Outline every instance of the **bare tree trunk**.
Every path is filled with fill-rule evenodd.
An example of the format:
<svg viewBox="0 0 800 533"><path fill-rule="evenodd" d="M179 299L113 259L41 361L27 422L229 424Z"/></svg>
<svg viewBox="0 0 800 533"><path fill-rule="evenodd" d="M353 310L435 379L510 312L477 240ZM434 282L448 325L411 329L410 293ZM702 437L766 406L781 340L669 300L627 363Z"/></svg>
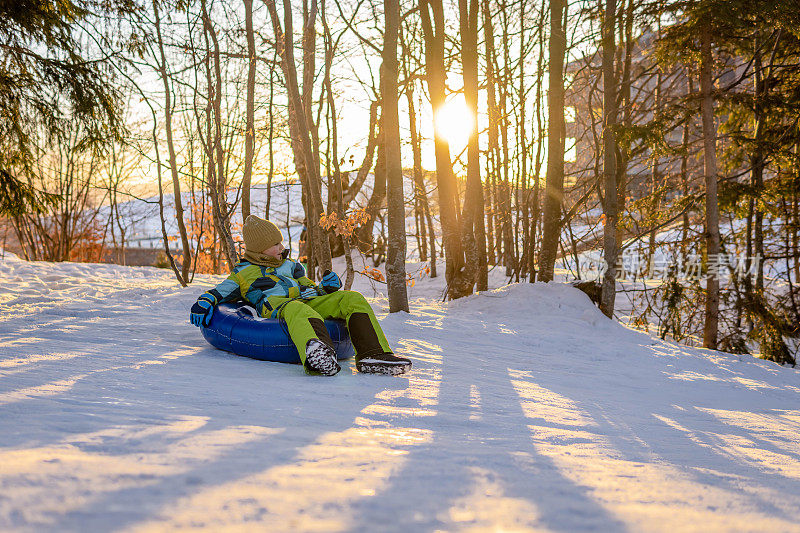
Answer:
<svg viewBox="0 0 800 533"><path fill-rule="evenodd" d="M488 236L488 255L487 262L496 263L498 255L495 250L499 250L500 233L495 231L495 213L497 209L497 199L495 182L498 165L498 159L497 155L499 150L498 135L499 112L497 108L496 97L496 78L494 66L495 58L494 35L489 0L483 0L484 41L485 45L486 65L487 104L488 112L488 135L487 168L491 163L491 168L488 173L489 188L490 192L487 222Z"/></svg>
<svg viewBox="0 0 800 533"><path fill-rule="evenodd" d="M542 123L542 95L544 72L545 17L546 11L543 5L540 9L540 17L538 26L539 36L539 46L537 64L536 91L536 124L537 148L535 157L533 205L530 235L531 239L528 261L529 283L535 283L537 276L535 254L537 238L537 231L541 213L539 197L540 191L540 177L542 162L542 154L544 143L544 131Z"/></svg>
<svg viewBox="0 0 800 533"><path fill-rule="evenodd" d="M790 259L792 251L796 252L792 245L792 241L793 235L796 239L797 230L794 226L791 198L788 204L785 196L781 198L781 203L783 210L781 214L787 222L784 224L785 234L784 244L786 253L784 261L790 302L795 323L798 323L798 318L800 318L800 306L797 301L795 284L792 280L792 275ZM795 175L787 178L789 187L794 187L795 183ZM795 263L797 260L797 255L795 255ZM765 349L762 348L762 354ZM795 326L796 329L800 326Z"/></svg>
<svg viewBox="0 0 800 533"><path fill-rule="evenodd" d="M270 220L270 214L272 187L272 183L274 175L274 64L277 57L277 47L275 51L275 56L272 63L270 63L269 90L268 115L269 125L268 151L269 167L267 181L267 198L265 208L265 218Z"/></svg>
<svg viewBox="0 0 800 533"><path fill-rule="evenodd" d="M704 169L706 189L705 203L706 207L705 222L706 244L709 266L706 280L705 321L703 335L703 347L716 349L717 345L719 312L719 284L716 269L710 266L717 261L720 248L719 220L717 190L716 131L714 120L712 74L711 29L705 24L700 31L700 60L700 80L702 99L701 104L704 144Z"/></svg>
<svg viewBox="0 0 800 533"><path fill-rule="evenodd" d="M502 169L502 178L499 185L500 200L498 204L501 226L503 248L502 261L505 267L505 274L508 278L513 274L516 251L514 244L512 225L512 211L509 146L510 113L508 109L508 101L510 92L511 76L510 64L511 60L509 47L511 39L506 2L501 2L502 36L503 59L502 80L498 87L499 91L500 126L500 146L501 152L500 165Z"/></svg>
<svg viewBox="0 0 800 533"><path fill-rule="evenodd" d="M426 193L422 176L421 157L421 149L418 138L416 108L414 102L414 80L410 78L408 64L409 55L404 38L402 24L397 35L401 48L403 77L408 81L404 91L408 108L409 126L409 134L413 159L414 208L417 246L420 262L428 261L427 232L427 226L424 213L424 206Z"/></svg>
<svg viewBox="0 0 800 533"><path fill-rule="evenodd" d="M561 207L563 199L565 122L564 117L564 82L563 71L566 48L566 34L563 25L564 12L567 7L564 0L551 0L550 23L550 52L549 75L548 108L548 156L544 205L542 245L541 243L539 281L549 282L553 280L555 263L561 228Z"/></svg>
<svg viewBox="0 0 800 533"><path fill-rule="evenodd" d="M238 262L238 256L232 236L230 225L230 212L227 196L227 181L224 166L224 153L222 143L222 82L219 43L208 12L205 0L201 0L202 15L207 52L209 56L208 62L213 62L214 82L211 78L211 66L207 66L207 79L210 92L213 86L213 98L209 95L214 127L213 143L211 147L216 165L214 182L216 186L212 189L212 200L213 212L222 250L231 271ZM209 43L213 44L213 50Z"/></svg>
<svg viewBox="0 0 800 533"><path fill-rule="evenodd" d="M648 273L654 272L654 256L656 248L656 238L658 222L658 213L660 212L661 182L659 159L655 154L651 154L652 158L651 175L651 195L653 195L652 202L650 209L650 218L653 229L649 232L647 258L647 265ZM659 67L656 77L656 85L654 89L654 116L661 116L662 112L662 99L661 95L663 79L662 71ZM659 36L660 34L660 24L659 26Z"/></svg>
<svg viewBox="0 0 800 533"><path fill-rule="evenodd" d="M692 121L692 114L687 113L683 127L682 136L682 148L680 174L683 191L683 197L687 198L690 190L689 185L688 158L689 160L689 142L690 138L689 134ZM688 251L687 247L690 224L688 210L684 210L682 218L681 258L684 265L688 259ZM687 69L686 73L687 87L687 94L691 95L693 91L692 74Z"/></svg>
<svg viewBox="0 0 800 533"><path fill-rule="evenodd" d="M159 191L159 211L162 237L165 249L165 253L170 266L178 281L183 287L187 287L187 282L178 269L170 250L169 239L167 234L164 215L163 192L161 171L162 173L158 137L158 128L157 117L154 109L148 100L143 98L146 104L150 109L153 120L153 124L152 135L156 160L156 168ZM24 247L24 242L17 230L20 242ZM28 259L28 251L24 248L26 259ZM18 223L15 227L20 227Z"/></svg>
<svg viewBox="0 0 800 533"><path fill-rule="evenodd" d="M326 269L331 269L331 257L328 239L319 224L319 219L323 209L320 184L319 166L315 164L315 154L311 139L311 131L306 116L298 84L294 54L291 1L283 0L285 30L281 28L276 9L274 0L264 0L270 15L286 84L289 103L289 121L291 142L296 170L308 198L307 205L307 225L308 240L320 267ZM309 272L310 276L315 276L315 272Z"/></svg>
<svg viewBox="0 0 800 533"><path fill-rule="evenodd" d="M521 209L521 217L519 211L516 221L517 227L521 224L521 241L522 245L521 254L516 264L515 275L515 281L520 282L520 276L525 276L527 272L528 262L527 258L531 242L530 237L530 226L528 222L530 218L530 195L529 178L527 170L528 156L525 131L526 125L525 103L526 99L526 92L525 59L526 51L525 45L526 13L527 5L525 1L521 0L519 5L520 27L519 52L520 56L519 63L518 95L519 101L519 119L517 125L519 164L520 169L518 195L518 211Z"/></svg>
<svg viewBox="0 0 800 533"><path fill-rule="evenodd" d="M431 278L435 278L438 276L437 269L437 255L436 238L433 220L427 196L423 198L424 204L423 203L425 218L427 222L430 253L430 261L429 265Z"/></svg>
<svg viewBox="0 0 800 533"><path fill-rule="evenodd" d="M324 84L327 97L328 111L331 122L329 138L332 144L332 154L330 158L334 164L333 182L329 184L329 189L333 189L335 207L338 218L342 221L347 217L343 199L342 173L339 165L338 148L337 117L335 102L332 89L331 72L331 66L333 61L334 47L329 27L327 21L325 0L321 2L321 18L324 30L325 56L325 65ZM344 286L345 290L350 290L354 279L354 271L350 235L344 234L341 236L346 264L346 273Z"/></svg>
<svg viewBox="0 0 800 533"><path fill-rule="evenodd" d="M616 53L615 34L616 0L606 0L603 16L603 94L604 111L603 132L603 174L605 187L604 222L604 257L606 265L602 286L600 308L608 317L613 317L616 291L616 269L618 245L616 238L617 212L617 199L616 141L614 131L617 120L617 94L614 70L614 60Z"/></svg>
<svg viewBox="0 0 800 533"><path fill-rule="evenodd" d="M243 222L250 214L250 191L254 152L254 100L256 67L255 44L253 25L253 0L243 0L245 13L245 27L248 50L247 54L248 64L247 92L246 97L246 120L245 143L245 157L242 184L242 218Z"/></svg>
<svg viewBox="0 0 800 533"><path fill-rule="evenodd" d="M320 202L315 218L319 219L325 210L321 200L321 188L322 180L321 171L320 144L318 130L318 123L314 118L312 110L313 100L313 85L316 74L316 17L318 9L316 0L303 0L303 32L302 37L303 63L303 82L300 88L303 107L303 111L310 135L312 163L317 180L309 179L309 187L315 187L315 191L309 191L309 195L319 196ZM314 239L320 247L324 246L328 251L328 256L332 255L330 249L330 237L320 225L313 230L317 234ZM319 270L330 267L323 267L318 253L311 253L308 259L308 270L313 274L319 265Z"/></svg>
<svg viewBox="0 0 800 533"><path fill-rule="evenodd" d="M462 244L466 253L465 279L471 284L467 292L472 293L472 284L477 282L477 291L488 291L488 277L483 206L484 208L483 189L480 173L480 159L478 117L478 0L459 0L459 11L461 35L463 76L464 84L465 102L472 115L472 125L467 148L467 180L464 207L461 222Z"/></svg>
<svg viewBox="0 0 800 533"><path fill-rule="evenodd" d="M176 216L182 248L182 261L179 280L183 284L188 278L191 262L191 251L188 239L188 234L185 226L183 205L175 151L173 139L172 122L172 93L169 84L169 76L167 72L167 65L161 32L160 19L157 2L153 0L154 18L160 58L159 71L164 86L165 98L165 126L169 156L169 161L171 173Z"/></svg>
<svg viewBox="0 0 800 533"><path fill-rule="evenodd" d="M381 82L382 120L384 137L387 183L388 221L388 238L386 260L386 277L390 313L409 310L406 281L405 258L406 247L405 210L400 141L397 80L398 76L397 46L400 16L399 0L384 0L385 25Z"/></svg>
<svg viewBox="0 0 800 533"><path fill-rule="evenodd" d="M408 106L409 124L409 133L413 158L413 173L415 197L415 208L420 221L420 230L421 248L420 261L428 261L428 247L430 251L430 261L429 265L431 278L437 277L436 266L437 257L436 252L435 234L422 169L420 140L417 125L416 107L414 101L414 81L409 81L405 92ZM404 62L403 60L404 77L410 80L406 59L408 55L403 36L402 30L399 34L400 43L403 50ZM430 238L429 243L426 246L426 238Z"/></svg>
<svg viewBox="0 0 800 533"><path fill-rule="evenodd" d="M792 189L793 218L792 245L792 254L794 258L794 263L793 267L795 279L795 283L800 283L800 170L795 170L793 178L794 185ZM800 153L800 146L795 144L795 157Z"/></svg>
<svg viewBox="0 0 800 533"><path fill-rule="evenodd" d="M434 122L435 137L434 142L439 202L443 241L446 256L445 275L447 286L447 295L451 298L457 298L468 294L472 289L472 280L468 280L469 292L466 288L464 251L460 240L456 201L458 191L453 173L448 142L437 132L438 128ZM420 0L420 11L425 42L426 72L429 91L434 115L445 104L445 83L444 50L445 32L444 13L441 0ZM431 21L431 10L433 17Z"/></svg>
<svg viewBox="0 0 800 533"><path fill-rule="evenodd" d="M219 200L217 181L217 175L215 170L216 164L216 153L214 149L213 135L213 116L214 112L213 103L213 83L211 77L211 69L209 59L210 53L207 53L206 66L206 74L209 93L205 110L205 129L206 133L204 143L204 149L207 157L206 180L208 187L208 194L211 201L211 213L212 223L215 230L214 237L214 241L212 245L213 263L213 269L215 273L220 273L218 247L220 247L220 237L222 233L222 221L221 208Z"/></svg>
<svg viewBox="0 0 800 533"><path fill-rule="evenodd" d="M426 232L427 226L424 219L424 215L420 197L417 193L417 188L415 183L413 195L415 230L414 235L416 242L416 248L418 252L419 260L423 262L428 260Z"/></svg>
<svg viewBox="0 0 800 533"><path fill-rule="evenodd" d="M303 35L302 39L303 57L303 82L301 93L303 108L311 137L311 142L314 164L318 174L321 165L319 150L320 143L317 124L313 117L312 107L313 103L313 85L316 72L316 17L318 9L316 0L303 0ZM318 184L321 186L321 176Z"/></svg>
<svg viewBox="0 0 800 533"><path fill-rule="evenodd" d="M421 154L421 149L417 127L417 122L416 110L413 100L414 93L412 84L409 84L406 91L409 121L410 141L412 146L413 164L413 172L416 216L419 222L420 254L420 261L428 261L427 230L426 215L427 199L427 195L422 173ZM431 262L435 262L435 255L432 248Z"/></svg>
<svg viewBox="0 0 800 533"><path fill-rule="evenodd" d="M754 149L751 159L751 184L756 201L752 203L754 215L753 240L753 254L757 261L756 292L760 294L763 290L763 262L764 250L763 227L763 211L762 207L763 193L763 177L765 162L762 144L764 140L764 111L763 107L766 90L763 69L762 53L756 41L754 59L754 119L755 123L754 140Z"/></svg>
<svg viewBox="0 0 800 533"><path fill-rule="evenodd" d="M631 98L632 72L632 58L634 54L635 40L633 36L633 0L622 0L619 11L619 21L618 26L620 45L616 47L616 55L620 60L615 72L621 67L621 74L619 78L617 99L622 105L622 109L617 109L617 113L622 115L621 119L624 127L630 127L633 121L632 116L633 111ZM626 209L627 196L626 192L629 183L628 170L630 156L628 150L618 151L615 166L617 177L617 215L615 231L616 235L616 244L618 248L624 244L624 228L621 221ZM615 121L620 120L619 115ZM615 149L619 148L615 144ZM624 43L624 47L620 44Z"/></svg>
<svg viewBox="0 0 800 533"><path fill-rule="evenodd" d="M489 183L489 210L487 214L487 225L491 230L493 237L491 240L492 245L489 249L489 259L493 265L502 265L502 225L500 215L501 210L500 205L501 201L499 197L499 141L495 146L494 150L489 152L487 164L491 162L491 170L487 170ZM489 131L493 130L490 124ZM495 104L495 112L498 108ZM489 114L491 117L491 110Z"/></svg>

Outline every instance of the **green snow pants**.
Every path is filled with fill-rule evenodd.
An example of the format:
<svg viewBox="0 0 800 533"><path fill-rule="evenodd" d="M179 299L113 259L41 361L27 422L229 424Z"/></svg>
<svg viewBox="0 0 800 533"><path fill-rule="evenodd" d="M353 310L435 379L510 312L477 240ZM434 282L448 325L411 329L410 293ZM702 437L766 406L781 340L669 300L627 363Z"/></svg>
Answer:
<svg viewBox="0 0 800 533"><path fill-rule="evenodd" d="M316 338L332 347L332 342L324 324L326 318L345 319L357 358L385 353L393 353L371 307L362 294L355 291L340 290L308 300L278 298L274 297L270 298L270 303L275 309L280 308L278 316L286 322L290 336L296 347L304 366L306 355L306 345L309 340Z"/></svg>

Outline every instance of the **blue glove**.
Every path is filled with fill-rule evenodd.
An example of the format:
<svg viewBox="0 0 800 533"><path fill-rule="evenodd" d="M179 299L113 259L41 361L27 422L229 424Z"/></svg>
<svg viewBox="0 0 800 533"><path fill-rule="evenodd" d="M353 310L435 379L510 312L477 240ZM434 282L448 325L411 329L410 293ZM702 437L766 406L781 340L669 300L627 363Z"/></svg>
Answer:
<svg viewBox="0 0 800 533"><path fill-rule="evenodd" d="M336 273L326 269L319 284L319 285L324 291L325 293L329 294L334 292L340 289L343 286L339 277Z"/></svg>
<svg viewBox="0 0 800 533"><path fill-rule="evenodd" d="M300 298L305 299L311 299L319 295L315 287L302 287L300 291Z"/></svg>
<svg viewBox="0 0 800 533"><path fill-rule="evenodd" d="M190 322L196 326L208 326L212 317L215 303L212 296L207 293L202 295L192 307L190 311Z"/></svg>

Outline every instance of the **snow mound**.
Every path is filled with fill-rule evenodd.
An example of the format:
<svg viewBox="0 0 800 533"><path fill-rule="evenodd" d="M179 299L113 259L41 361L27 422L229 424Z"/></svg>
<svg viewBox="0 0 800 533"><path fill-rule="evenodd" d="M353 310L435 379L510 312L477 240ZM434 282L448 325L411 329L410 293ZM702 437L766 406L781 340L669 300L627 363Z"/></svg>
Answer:
<svg viewBox="0 0 800 533"><path fill-rule="evenodd" d="M581 291L559 284L516 284L448 303L418 294L409 313L385 314L383 298L371 300L393 347L414 361L411 373L400 377L357 374L351 361L333 378L306 376L298 366L249 360L213 349L188 322L188 310L200 292L221 278L201 277L190 288L179 288L169 271L108 265L33 263L7 257L0 264L0 530L41 531L249 530L308 531L556 530L563 531L797 531L800 515L794 496L800 489L800 373L762 360L681 346L624 328L602 316Z"/></svg>
<svg viewBox="0 0 800 533"><path fill-rule="evenodd" d="M472 309L491 314L525 316L537 320L550 320L556 317L569 320L576 319L582 322L587 322L594 326L600 324L604 326L617 324L608 320L590 300L586 294L568 284L539 282L534 284L526 283L512 284L493 290L483 292L451 302L450 308L467 310Z"/></svg>

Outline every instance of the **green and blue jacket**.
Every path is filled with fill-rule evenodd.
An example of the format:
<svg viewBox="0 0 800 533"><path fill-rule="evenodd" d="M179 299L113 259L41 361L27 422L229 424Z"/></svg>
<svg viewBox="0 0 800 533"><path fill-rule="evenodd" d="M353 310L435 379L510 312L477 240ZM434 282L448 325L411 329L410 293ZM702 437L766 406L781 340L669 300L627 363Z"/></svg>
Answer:
<svg viewBox="0 0 800 533"><path fill-rule="evenodd" d="M281 307L292 300L300 298L300 286L317 288L313 281L307 277L305 267L300 263L292 260L287 257L279 267L268 267L243 261L236 266L226 280L199 297L213 300L213 305L243 299L253 306L262 317L277 317Z"/></svg>

